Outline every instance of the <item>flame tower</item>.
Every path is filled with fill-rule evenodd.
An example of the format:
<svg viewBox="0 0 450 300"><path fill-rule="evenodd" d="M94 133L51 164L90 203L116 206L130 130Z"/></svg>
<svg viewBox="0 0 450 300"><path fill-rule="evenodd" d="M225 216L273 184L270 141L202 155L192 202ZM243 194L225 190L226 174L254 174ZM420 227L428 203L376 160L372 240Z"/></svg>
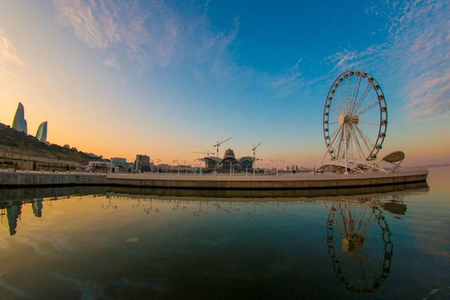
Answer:
<svg viewBox="0 0 450 300"><path fill-rule="evenodd" d="M43 122L42 122L38 128L36 135L36 138L41 142L46 142L47 140L47 121Z"/></svg>
<svg viewBox="0 0 450 300"><path fill-rule="evenodd" d="M24 106L19 102L17 110L13 120L12 128L16 129L17 131L24 132L26 135L27 133L27 123L24 117Z"/></svg>

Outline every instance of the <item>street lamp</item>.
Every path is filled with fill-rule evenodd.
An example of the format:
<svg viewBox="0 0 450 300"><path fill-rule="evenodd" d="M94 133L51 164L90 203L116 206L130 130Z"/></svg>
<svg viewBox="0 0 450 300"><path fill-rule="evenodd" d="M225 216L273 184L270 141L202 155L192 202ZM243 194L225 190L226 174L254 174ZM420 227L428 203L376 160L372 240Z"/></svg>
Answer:
<svg viewBox="0 0 450 300"><path fill-rule="evenodd" d="M278 162L280 162L284 163L284 161L280 159L275 159L273 160L269 160L273 163L276 163L276 174L278 177Z"/></svg>
<svg viewBox="0 0 450 300"><path fill-rule="evenodd" d="M258 161L258 160L262 162L264 160L262 159L258 159L255 157L254 156L253 169L253 176L255 176L256 168L256 161Z"/></svg>
<svg viewBox="0 0 450 300"><path fill-rule="evenodd" d="M175 161L174 159L172 163L176 163L177 164L178 176L179 174L179 161L176 159Z"/></svg>
<svg viewBox="0 0 450 300"><path fill-rule="evenodd" d="M160 159L156 159L157 164L158 164L157 172L158 174L160 170L160 166L161 160Z"/></svg>

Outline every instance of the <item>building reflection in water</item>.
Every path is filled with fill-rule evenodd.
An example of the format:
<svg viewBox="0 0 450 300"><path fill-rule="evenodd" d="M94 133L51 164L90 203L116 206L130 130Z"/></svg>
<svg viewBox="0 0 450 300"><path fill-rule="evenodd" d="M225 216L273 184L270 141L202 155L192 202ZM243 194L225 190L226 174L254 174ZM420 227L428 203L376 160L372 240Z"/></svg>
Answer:
<svg viewBox="0 0 450 300"><path fill-rule="evenodd" d="M219 211L229 214L240 213L239 203L252 204L252 210L246 213L250 217L263 216L258 211L266 203L276 203L276 208L278 212L278 203L316 202L323 191L304 191L296 190L282 191L278 190L256 191L225 191L217 190L211 191L135 189L131 188L102 188L98 190L89 187L84 190L62 189L38 190L42 197L19 201L23 192L35 193L33 190L13 190L17 193L9 192L1 195L0 207L3 221L4 216L7 215L10 235L15 235L22 211L22 206L30 203L35 217L39 218L43 217L43 201L52 201L61 199L70 198L70 194L79 194L93 197L106 195L107 203L101 206L106 209L118 209L117 203L113 203L113 199L122 200L138 200L132 207L141 208L145 214L159 213L158 203L174 203L173 211L186 209L185 203L197 203L199 207L192 212L193 216L198 217L207 215L208 211L202 208L212 204ZM401 215L406 213L406 206L401 202L402 196L429 191L426 183L400 186L390 186L373 189L358 189L353 191L368 194L359 198L359 202L369 199L377 199L377 205L365 207L359 214L351 213L354 204L339 203L346 199L355 199L359 197L351 196L332 197L334 202L329 208L332 219L327 221L332 225L338 226L344 235L340 249L345 249L345 254L358 253L359 249L364 249L365 243L364 234L370 222L383 215L380 209ZM390 238L389 229L387 225L379 230L385 231L384 238ZM391 191L394 193L379 194L375 196L369 193L382 193ZM166 196L174 194L173 200L169 200ZM336 238L336 227L333 227L333 234ZM335 191L346 194L345 190ZM16 197L10 198L13 194L17 194ZM387 245L391 242L387 240Z"/></svg>
<svg viewBox="0 0 450 300"><path fill-rule="evenodd" d="M16 234L16 230L18 221L20 217L22 209L22 204L15 204L6 208L10 235L12 236Z"/></svg>
<svg viewBox="0 0 450 300"><path fill-rule="evenodd" d="M32 207L34 215L39 218L42 217L43 202L42 199L40 199L33 202L32 203Z"/></svg>
<svg viewBox="0 0 450 300"><path fill-rule="evenodd" d="M22 202L12 202L4 204L3 203L1 207L2 211L1 216L2 214L2 223L4 214L5 216L4 210L6 210L6 215L8 222L10 236L14 236L17 232L18 220L19 222L22 212L22 205L27 203L30 201L24 201ZM43 198L32 200L31 205L33 212L34 216L40 218L42 217L43 203Z"/></svg>

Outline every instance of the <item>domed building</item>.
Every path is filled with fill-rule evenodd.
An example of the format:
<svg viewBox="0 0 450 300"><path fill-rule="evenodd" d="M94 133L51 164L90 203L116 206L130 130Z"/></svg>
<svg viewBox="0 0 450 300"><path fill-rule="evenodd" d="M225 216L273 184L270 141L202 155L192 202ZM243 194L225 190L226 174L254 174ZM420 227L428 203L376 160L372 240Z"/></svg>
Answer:
<svg viewBox="0 0 450 300"><path fill-rule="evenodd" d="M215 156L207 156L198 160L205 162L205 172L211 172L215 171L219 173L229 173L231 169L235 173L241 173L253 171L253 164L255 158L250 156L246 156L236 159L235 154L233 150L229 148L225 151L223 159Z"/></svg>

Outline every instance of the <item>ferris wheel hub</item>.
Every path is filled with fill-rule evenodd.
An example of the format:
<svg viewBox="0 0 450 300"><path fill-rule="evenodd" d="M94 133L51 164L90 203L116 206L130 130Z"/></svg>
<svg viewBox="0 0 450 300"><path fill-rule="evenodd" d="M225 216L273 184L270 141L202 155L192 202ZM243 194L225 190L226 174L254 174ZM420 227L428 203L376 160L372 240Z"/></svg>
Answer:
<svg viewBox="0 0 450 300"><path fill-rule="evenodd" d="M353 124L357 125L359 122L359 117L356 115L352 115L348 114L344 115L342 114L338 116L338 121L340 125L344 124L345 123L348 125L353 125Z"/></svg>

